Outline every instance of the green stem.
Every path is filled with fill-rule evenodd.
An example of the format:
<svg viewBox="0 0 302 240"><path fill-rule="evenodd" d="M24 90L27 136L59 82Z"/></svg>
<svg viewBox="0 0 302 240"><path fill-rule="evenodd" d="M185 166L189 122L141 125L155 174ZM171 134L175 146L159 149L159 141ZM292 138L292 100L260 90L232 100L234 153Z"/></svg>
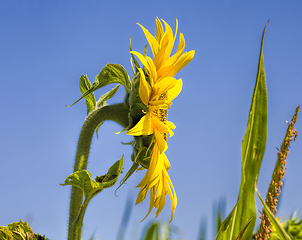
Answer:
<svg viewBox="0 0 302 240"><path fill-rule="evenodd" d="M75 239L81 239L81 231L82 229L84 216L90 199L88 201L86 197L80 209L80 211L77 219L73 222L73 226Z"/></svg>
<svg viewBox="0 0 302 240"><path fill-rule="evenodd" d="M77 149L74 166L74 172L88 168L87 167L87 163L90 150L91 143L94 132L99 123L107 120L111 120L116 122L124 127L128 126L128 113L129 111L123 102L118 104L110 105L99 108L91 112L87 117L84 123L79 137ZM81 234L82 224L74 224L74 223L78 216L83 202L83 191L76 187L72 186L71 192L70 203L69 219L68 236L68 240L81 240Z"/></svg>

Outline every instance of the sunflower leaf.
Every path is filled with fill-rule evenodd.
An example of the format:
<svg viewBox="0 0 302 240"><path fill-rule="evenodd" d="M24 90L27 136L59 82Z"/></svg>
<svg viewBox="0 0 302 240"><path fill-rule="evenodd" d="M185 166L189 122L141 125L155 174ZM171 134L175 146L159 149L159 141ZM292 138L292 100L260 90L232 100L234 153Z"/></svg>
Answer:
<svg viewBox="0 0 302 240"><path fill-rule="evenodd" d="M100 107L106 105L106 101L113 97L119 88L120 84L119 84L112 89L100 97L99 100L98 100L96 105L98 106L96 107Z"/></svg>
<svg viewBox="0 0 302 240"><path fill-rule="evenodd" d="M126 91L126 93L130 93L131 83L129 77L124 67L118 64L107 64L102 70L96 77L95 81L91 87L85 92L83 94L79 99L69 106L68 107L72 106L85 97L89 94L100 88L101 88L109 84L116 83L121 84L125 87Z"/></svg>
<svg viewBox="0 0 302 240"><path fill-rule="evenodd" d="M81 93L83 94L87 91L92 87L91 83L88 78L87 75L81 75L79 85ZM96 102L95 97L93 92L90 93L86 95L85 96L85 100L87 108L87 115L93 110L96 104Z"/></svg>
<svg viewBox="0 0 302 240"><path fill-rule="evenodd" d="M134 172L138 169L139 165L138 163L133 163L133 164L126 174L124 178L120 181L120 184L115 191L115 196L117 191L126 181L127 181Z"/></svg>
<svg viewBox="0 0 302 240"><path fill-rule="evenodd" d="M94 181L89 171L85 170L83 170L77 171L68 176L65 181L64 184L60 184L63 186L70 185L80 188L84 193L86 202L86 198L89 203L89 200L93 198L93 197L104 189L113 186L116 182L118 178L120 173L122 172L123 160L123 158L124 154L121 159L115 162L109 169L107 174L102 176L97 177Z"/></svg>
<svg viewBox="0 0 302 240"><path fill-rule="evenodd" d="M100 97L96 104L96 107L101 107L107 105L106 101L111 98L112 98L119 88L120 84L119 84L112 89ZM95 130L97 138L98 140L98 130L104 122L103 120L102 122L100 122L97 126Z"/></svg>

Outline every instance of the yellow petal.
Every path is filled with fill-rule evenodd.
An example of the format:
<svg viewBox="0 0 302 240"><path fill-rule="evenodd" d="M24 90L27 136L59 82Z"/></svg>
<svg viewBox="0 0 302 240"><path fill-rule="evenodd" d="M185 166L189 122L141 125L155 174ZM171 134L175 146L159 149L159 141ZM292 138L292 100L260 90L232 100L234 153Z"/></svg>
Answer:
<svg viewBox="0 0 302 240"><path fill-rule="evenodd" d="M163 155L164 161L164 166L167 171L170 169L170 163L168 159L165 154L166 153L161 154Z"/></svg>
<svg viewBox="0 0 302 240"><path fill-rule="evenodd" d="M156 117L152 117L152 125L154 128L155 129L160 132L163 133L169 133L170 129L167 127L169 126L167 126Z"/></svg>
<svg viewBox="0 0 302 240"><path fill-rule="evenodd" d="M169 109L171 104L172 104L172 102L165 100L152 100L154 101L149 101L149 109L150 111L156 109Z"/></svg>
<svg viewBox="0 0 302 240"><path fill-rule="evenodd" d="M141 188L137 197L135 205L136 203L136 205L142 202L146 197L146 196L148 189L144 188Z"/></svg>
<svg viewBox="0 0 302 240"><path fill-rule="evenodd" d="M164 22L165 28L165 34L166 32L169 36L169 37L173 39L173 32L170 26L169 27L169 23L168 25L163 19L160 19Z"/></svg>
<svg viewBox="0 0 302 240"><path fill-rule="evenodd" d="M156 218L157 217L164 207L165 205L165 198L166 194L166 190L163 186L161 193L161 197L160 195L157 211L156 214Z"/></svg>
<svg viewBox="0 0 302 240"><path fill-rule="evenodd" d="M130 51L130 53L131 53L138 57L138 58L146 69L148 69L146 70L150 73L149 65L146 59L141 53L134 51Z"/></svg>
<svg viewBox="0 0 302 240"><path fill-rule="evenodd" d="M152 88L154 84L157 80L157 73L156 68L153 61L150 57L147 56L146 59L147 59L150 78L150 83Z"/></svg>
<svg viewBox="0 0 302 240"><path fill-rule="evenodd" d="M153 128L151 122L151 113L148 112L147 114L143 116L137 124L132 128L126 132L126 134L136 136L145 135L149 135L153 133Z"/></svg>
<svg viewBox="0 0 302 240"><path fill-rule="evenodd" d="M189 52L186 52L173 64L161 67L158 71L157 74L159 80L165 77L172 77L188 64L193 58L195 53L195 50L193 50Z"/></svg>
<svg viewBox="0 0 302 240"><path fill-rule="evenodd" d="M168 39L168 45L167 47L165 59L168 59L170 56L174 45L174 41L175 39L173 35L173 32L170 26L163 20L162 21L164 22L166 31L164 32L167 33ZM177 30L176 31L177 33Z"/></svg>
<svg viewBox="0 0 302 240"><path fill-rule="evenodd" d="M167 76L173 76L177 73L189 63L193 58L195 54L195 50L192 50L192 51L184 53L177 61L172 69L167 74ZM165 74L164 75L165 77Z"/></svg>
<svg viewBox="0 0 302 240"><path fill-rule="evenodd" d="M161 22L157 17L156 19L156 39L158 43L159 43L163 34L163 27Z"/></svg>
<svg viewBox="0 0 302 240"><path fill-rule="evenodd" d="M176 17L176 28L174 36L174 41L175 39L177 34L178 28L178 19Z"/></svg>
<svg viewBox="0 0 302 240"><path fill-rule="evenodd" d="M166 124L170 129L175 129L176 127L173 122L169 121L167 121Z"/></svg>
<svg viewBox="0 0 302 240"><path fill-rule="evenodd" d="M185 42L184 35L181 33L180 32L179 41L178 48L175 55L177 56L179 56L175 58L177 58L182 54L184 50L185 46Z"/></svg>
<svg viewBox="0 0 302 240"><path fill-rule="evenodd" d="M154 173L155 169L157 165L158 159L158 147L156 142L155 144L152 151L152 156L150 162L149 167L145 175L141 181L136 187L142 187L148 184L149 179L151 178Z"/></svg>
<svg viewBox="0 0 302 240"><path fill-rule="evenodd" d="M162 45L156 56L155 55L153 62L154 60L154 65L155 65L157 70L160 69L160 68L164 63L166 59L165 60L166 55L166 51L168 44L167 42L165 45Z"/></svg>
<svg viewBox="0 0 302 240"><path fill-rule="evenodd" d="M140 97L143 103L147 106L150 98L151 92L151 88L148 82L146 81L144 72L139 67L140 77L139 94Z"/></svg>
<svg viewBox="0 0 302 240"><path fill-rule="evenodd" d="M137 23L142 29L148 42L150 46L154 57L155 57L158 51L158 44L156 40L152 34L145 28L141 25L142 24Z"/></svg>
<svg viewBox="0 0 302 240"><path fill-rule="evenodd" d="M149 209L147 215L140 221L142 222L150 213L153 207L153 204L155 200L154 198L155 192L154 194L154 189L151 189L150 192L150 202Z"/></svg>
<svg viewBox="0 0 302 240"><path fill-rule="evenodd" d="M165 152L168 147L166 142L162 135L159 131L155 130L154 132L157 144L158 144L158 148L160 153Z"/></svg>
<svg viewBox="0 0 302 240"><path fill-rule="evenodd" d="M159 175L159 180L157 185L156 186L156 198L160 198L162 193L162 191L164 188L163 179L164 181L163 169L163 165L162 161L158 164L160 164L160 170L161 168Z"/></svg>
<svg viewBox="0 0 302 240"><path fill-rule="evenodd" d="M174 122L167 121L166 124L170 130L169 132L169 136L172 137L174 134L175 133L171 130L176 128L176 126L172 123Z"/></svg>
<svg viewBox="0 0 302 240"><path fill-rule="evenodd" d="M162 161L163 161L159 154L157 154L154 160L155 164L155 167L153 171L148 169L149 175L148 173L148 178L146 182L148 186L148 188L150 188L152 187L160 181L160 175L162 171Z"/></svg>
<svg viewBox="0 0 302 240"><path fill-rule="evenodd" d="M161 66L160 69L158 69L157 73L158 79L159 82L162 78L167 77L172 77L175 75L170 75L166 74L169 73L174 67L174 63L169 65L163 66Z"/></svg>
<svg viewBox="0 0 302 240"><path fill-rule="evenodd" d="M182 89L182 79L180 79L176 81L176 84L172 89L168 90L167 94L168 100L168 101L172 101L171 102L178 96Z"/></svg>
<svg viewBox="0 0 302 240"><path fill-rule="evenodd" d="M171 89L176 85L177 81L175 78L171 77L167 77L158 82L153 86L153 90L152 94L151 99L152 100L159 97L161 95Z"/></svg>
<svg viewBox="0 0 302 240"><path fill-rule="evenodd" d="M168 174L165 170L164 173L164 174L166 178L167 182L165 182L167 191L169 195L172 205L171 213L171 217L170 222L171 222L174 216L175 209L177 205L177 198L174 187ZM172 192L173 189L173 194ZM172 191L171 189L172 187Z"/></svg>
<svg viewBox="0 0 302 240"><path fill-rule="evenodd" d="M165 62L161 67L163 68L168 67L174 64L179 58L182 54L184 50L185 46L185 42L184 37L182 33L180 33L179 43L178 48L175 54L165 61Z"/></svg>

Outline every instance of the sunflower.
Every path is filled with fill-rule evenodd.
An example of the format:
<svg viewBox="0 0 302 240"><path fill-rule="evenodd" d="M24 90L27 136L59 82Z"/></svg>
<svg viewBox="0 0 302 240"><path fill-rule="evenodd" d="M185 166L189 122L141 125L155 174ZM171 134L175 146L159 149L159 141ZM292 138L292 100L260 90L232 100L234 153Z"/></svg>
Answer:
<svg viewBox="0 0 302 240"><path fill-rule="evenodd" d="M138 68L140 76L139 85L139 96L142 102L146 107L145 114L134 127L127 131L127 135L140 136L153 136L153 145L150 163L146 173L141 182L136 186L141 188L137 197L136 204L142 202L146 197L148 190L150 193L150 205L148 213L143 220L147 217L153 208L156 208L156 218L162 210L165 204L165 198L168 193L172 204L171 217L170 223L172 221L177 203L176 193L171 180L167 172L170 168L170 164L165 153L167 149L167 135L172 136L175 125L171 122L167 120L168 111L173 101L181 91L182 87L182 79L175 79L174 76L178 72L194 58L195 51L184 52L185 43L183 34L180 33L179 44L176 53L170 57L177 34L178 22L176 19L176 30L174 35L170 26L164 20L165 31L160 20L156 18L156 37L149 33L149 31L139 24L143 31L147 39L152 51L153 59L148 56L144 56L137 51L130 51L143 63L143 69Z"/></svg>

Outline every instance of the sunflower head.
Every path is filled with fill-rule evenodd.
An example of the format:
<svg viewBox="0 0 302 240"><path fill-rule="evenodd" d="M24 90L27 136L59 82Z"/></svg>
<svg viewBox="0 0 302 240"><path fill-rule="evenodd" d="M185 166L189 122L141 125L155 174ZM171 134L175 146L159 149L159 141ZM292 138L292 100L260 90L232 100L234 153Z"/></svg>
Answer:
<svg viewBox="0 0 302 240"><path fill-rule="evenodd" d="M165 205L165 201L166 195L169 195L172 204L171 219L172 221L177 203L177 197L171 180L168 174L170 167L170 163L167 158L165 152L168 148L167 141L167 135L172 136L175 125L167 119L168 115L168 111L173 101L181 91L182 87L182 79L175 79L174 75L190 62L194 58L195 51L184 52L185 43L183 34L179 33L179 43L175 54L171 55L177 35L178 27L178 22L176 18L176 29L174 33L170 26L163 20L156 19L156 35L154 36L145 28L139 24L143 31L151 48L153 58L147 56L146 51L142 54L133 50L130 43L130 50L135 69L135 74L130 95L130 110L129 119L130 123L127 134L135 137L131 143L133 147L133 153L131 157L133 164L121 183L122 184L128 179L135 170L142 169L147 169L145 176L137 186L140 190L136 201L136 205L145 199L148 192L150 193L150 205L146 218L153 208L156 208L156 218ZM142 67L138 64L138 60L142 63Z"/></svg>

